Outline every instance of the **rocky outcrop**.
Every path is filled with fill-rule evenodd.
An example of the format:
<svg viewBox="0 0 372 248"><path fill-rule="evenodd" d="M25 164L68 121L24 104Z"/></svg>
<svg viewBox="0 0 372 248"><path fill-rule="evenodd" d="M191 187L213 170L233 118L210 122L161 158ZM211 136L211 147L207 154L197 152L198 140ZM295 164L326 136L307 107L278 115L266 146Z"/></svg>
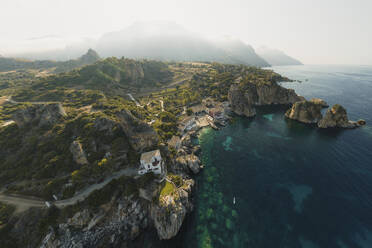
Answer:
<svg viewBox="0 0 372 248"><path fill-rule="evenodd" d="M299 122L308 123L316 123L320 120L322 119L321 108L322 110L323 105L321 102L317 101L301 101L293 104L292 108L287 111L285 115L287 118L299 121Z"/></svg>
<svg viewBox="0 0 372 248"><path fill-rule="evenodd" d="M327 102L322 99L318 98L313 98L309 101L317 104L318 104L322 106L322 108L328 108L329 106Z"/></svg>
<svg viewBox="0 0 372 248"><path fill-rule="evenodd" d="M77 213L65 223L59 224L55 230L51 228L43 240L40 246L42 248L61 248L74 247L78 248L89 247L131 247L130 242L136 238L148 225L147 213L147 205L145 205L139 200L132 196L120 198L118 201L113 201L103 206L96 212L85 209Z"/></svg>
<svg viewBox="0 0 372 248"><path fill-rule="evenodd" d="M332 106L332 108L328 109L326 113L322 119L318 122L318 127L321 128L354 128L359 126L357 122L349 121L346 110L345 108L338 104Z"/></svg>
<svg viewBox="0 0 372 248"><path fill-rule="evenodd" d="M120 124L122 127L124 132L128 138L128 140L131 145L136 151L141 152L146 148L152 147L158 145L158 137L154 129L146 123L141 121L135 117L127 110L123 110L115 114L119 120Z"/></svg>
<svg viewBox="0 0 372 248"><path fill-rule="evenodd" d="M13 115L13 119L20 128L28 124L32 124L39 127L53 124L57 123L62 117L66 116L66 112L60 103L51 103L47 104L33 104L23 109L19 110Z"/></svg>
<svg viewBox="0 0 372 248"><path fill-rule="evenodd" d="M76 140L72 142L70 146L70 152L72 153L74 161L78 164L82 164L81 165L89 163L86 157L85 153L80 142Z"/></svg>
<svg viewBox="0 0 372 248"><path fill-rule="evenodd" d="M198 157L193 154L187 154L189 155L184 155L177 157L176 162L177 162L177 166L182 168L185 169L189 169L195 174L199 173L200 169L200 161Z"/></svg>
<svg viewBox="0 0 372 248"><path fill-rule="evenodd" d="M366 121L362 119L359 119L356 123L360 126L362 126L366 124Z"/></svg>
<svg viewBox="0 0 372 248"><path fill-rule="evenodd" d="M256 111L252 103L249 102L250 94L249 96L249 92L246 96L245 94L240 88L238 84L232 84L230 88L228 94L228 98L232 111L238 115L243 115L247 117L251 117L256 115Z"/></svg>
<svg viewBox="0 0 372 248"><path fill-rule="evenodd" d="M274 105L278 104L285 105L292 104L299 101L306 100L302 97L297 95L293 89L287 89L279 85L275 82L255 83L247 82L231 85L228 94L228 98L232 111L239 115L243 115L249 117L255 116L256 112L255 107L257 106Z"/></svg>
<svg viewBox="0 0 372 248"><path fill-rule="evenodd" d="M183 185L179 188L175 189L175 191L168 195L159 195L159 203L152 204L151 209L151 218L152 218L159 237L161 239L169 239L175 236L178 232L186 216L187 212L192 211L193 207L190 197L191 192L194 182L191 178L190 180L184 180Z"/></svg>

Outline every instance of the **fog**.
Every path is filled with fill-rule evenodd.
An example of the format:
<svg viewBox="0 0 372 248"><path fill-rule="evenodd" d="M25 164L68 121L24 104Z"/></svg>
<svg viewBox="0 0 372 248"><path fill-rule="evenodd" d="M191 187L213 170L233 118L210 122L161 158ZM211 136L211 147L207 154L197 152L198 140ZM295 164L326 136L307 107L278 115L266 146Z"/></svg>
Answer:
<svg viewBox="0 0 372 248"><path fill-rule="evenodd" d="M119 31L127 30L137 23L156 23L160 20L176 24L177 29L172 31L171 24L169 31L174 37L176 33L183 45L191 47L196 38L198 42L205 42L201 51L209 56L213 49L219 49L223 44L219 37L232 37L238 41L255 48L265 46L278 49L306 64L372 64L372 27L371 29L372 17L369 12L372 8L372 1L366 0L329 0L325 1L265 0L256 1L230 0L198 1L194 0L184 1L172 1L168 0L150 1L138 0L134 1L94 0L32 0L1 0L0 5L0 54L4 56L25 56L39 58L54 58L75 57L82 54L89 47L96 48L103 56L110 55L110 51L101 47L103 41L112 35L128 35ZM131 39L122 50L126 53L135 50L137 44ZM159 36L156 29L145 30L149 37ZM168 45L169 51L163 50L169 56L175 52L171 45L165 43L164 49ZM162 39L156 42L166 42L167 32L162 34ZM149 39L148 52L155 41ZM219 48L210 45L211 39ZM249 52L249 46L244 51Z"/></svg>

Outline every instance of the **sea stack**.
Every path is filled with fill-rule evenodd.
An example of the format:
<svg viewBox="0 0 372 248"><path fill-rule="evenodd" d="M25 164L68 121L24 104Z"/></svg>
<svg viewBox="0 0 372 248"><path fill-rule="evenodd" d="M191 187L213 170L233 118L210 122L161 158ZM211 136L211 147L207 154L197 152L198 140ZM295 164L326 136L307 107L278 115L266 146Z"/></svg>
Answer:
<svg viewBox="0 0 372 248"><path fill-rule="evenodd" d="M315 124L322 119L321 109L323 108L323 102L317 101L308 101L304 100L306 101L302 101L294 103L291 109L288 110L285 114L286 117L290 119L296 120L300 122L311 124Z"/></svg>
<svg viewBox="0 0 372 248"><path fill-rule="evenodd" d="M346 109L342 106L338 104L336 104L331 107L333 108L328 109L325 115L318 123L318 127L321 128L354 128L359 126L357 122L351 121L350 122L348 118Z"/></svg>

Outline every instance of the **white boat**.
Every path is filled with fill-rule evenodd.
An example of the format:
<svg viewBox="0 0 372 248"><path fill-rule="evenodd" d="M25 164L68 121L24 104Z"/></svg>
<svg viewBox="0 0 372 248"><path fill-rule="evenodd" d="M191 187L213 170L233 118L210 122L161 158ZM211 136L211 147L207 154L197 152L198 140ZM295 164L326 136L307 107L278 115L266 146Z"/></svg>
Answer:
<svg viewBox="0 0 372 248"><path fill-rule="evenodd" d="M235 196L233 198L233 203L235 206L236 201Z"/></svg>

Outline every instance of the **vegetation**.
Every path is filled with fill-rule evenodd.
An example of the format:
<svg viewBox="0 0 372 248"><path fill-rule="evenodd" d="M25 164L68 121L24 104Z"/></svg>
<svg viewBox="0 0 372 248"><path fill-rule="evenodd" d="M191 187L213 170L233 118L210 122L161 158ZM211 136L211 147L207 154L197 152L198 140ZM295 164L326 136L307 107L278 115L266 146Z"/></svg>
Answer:
<svg viewBox="0 0 372 248"><path fill-rule="evenodd" d="M129 165L136 166L140 155L131 146L118 117L119 112L126 110L138 119L130 125L135 129L148 122L157 133L161 142L165 142L174 135L178 135L178 122L185 115L193 115L191 107L199 103L208 96L218 101L226 101L229 88L235 82L269 83L287 80L272 71L243 66L212 63L167 63L144 60L139 61L126 59L109 58L78 69L46 77L40 77L40 72L33 70L0 73L0 96L11 96L15 102L0 101L0 187L7 186L8 192L21 193L51 199L54 193L60 198L68 198L87 185L96 183L115 172ZM71 216L82 207L95 208L109 202L116 195L138 195L138 188L144 188L154 180L154 175L150 173L137 179L123 177L110 183L103 188L94 192L84 201L76 205L65 208L61 211L52 209L40 219L39 234L44 233L48 225L52 226ZM15 114L35 106L36 102L60 102L68 115L48 125L38 127L33 121L20 127L15 124L2 127L4 121L11 120ZM0 239L11 242L11 237L6 236L7 223L13 210L8 206L0 205ZM164 181L160 192L161 196L172 194L177 187L181 187L183 182L179 175L169 174L168 178L172 183ZM79 164L74 160L70 147L73 141L79 141L87 158L88 164ZM139 102L140 107L128 98L127 93L132 93ZM187 80L181 84L169 84L174 79L184 79L187 75Z"/></svg>
<svg viewBox="0 0 372 248"><path fill-rule="evenodd" d="M8 58L0 57L0 72L12 71L19 70L25 70L29 69L36 70L40 71L49 69L57 73L65 72L70 71L75 68L81 67L85 65L91 64L99 60L98 54L93 50L89 48L88 52L79 58L74 60L63 61L57 62L59 61L43 60L38 60L34 61L22 59Z"/></svg>
<svg viewBox="0 0 372 248"><path fill-rule="evenodd" d="M164 181L163 185L164 183L164 185L161 190L160 195L161 196L165 196L171 194L173 191L174 193L175 188L173 184L167 181Z"/></svg>

